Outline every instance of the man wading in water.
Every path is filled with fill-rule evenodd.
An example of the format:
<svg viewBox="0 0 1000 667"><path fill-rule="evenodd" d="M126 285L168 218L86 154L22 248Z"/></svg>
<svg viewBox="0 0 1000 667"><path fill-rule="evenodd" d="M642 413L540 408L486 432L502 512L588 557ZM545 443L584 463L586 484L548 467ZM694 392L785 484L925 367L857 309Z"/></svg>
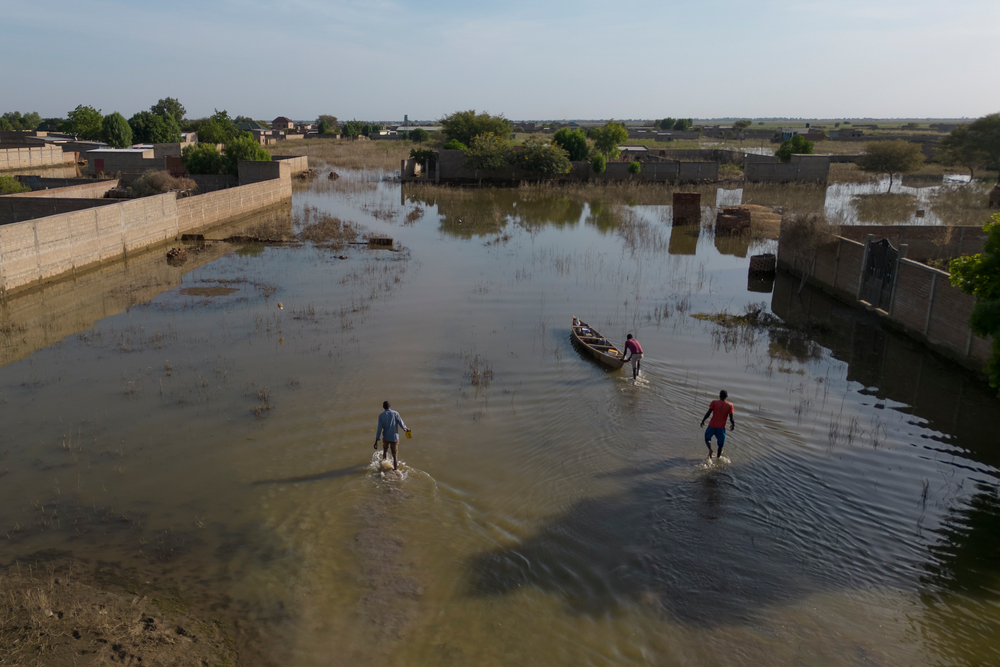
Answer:
<svg viewBox="0 0 1000 667"><path fill-rule="evenodd" d="M731 430L735 430L734 413L734 405L727 401L728 393L722 389L719 399L711 402L708 410L701 421L701 426L705 425L705 420L712 416L708 427L705 432L705 442L709 452L709 459L712 455L711 436L715 435L717 443L717 458L721 458L721 453L724 446L726 435L725 429L727 415L731 426Z"/></svg>
<svg viewBox="0 0 1000 667"><path fill-rule="evenodd" d="M380 436L384 445L382 460L386 460L389 449L391 445L393 460L393 468L398 470L398 452L399 434L396 426L402 427L405 432L409 433L411 429L408 429L397 411L390 409L390 403L384 400L383 404L384 412L379 415L378 424L374 448L377 450Z"/></svg>
<svg viewBox="0 0 1000 667"><path fill-rule="evenodd" d="M628 334L625 346L626 350L630 355L629 359L625 359L626 362L631 361L633 372L633 380L636 380L640 370L640 365L643 354L642 348L637 339L633 338L632 334Z"/></svg>

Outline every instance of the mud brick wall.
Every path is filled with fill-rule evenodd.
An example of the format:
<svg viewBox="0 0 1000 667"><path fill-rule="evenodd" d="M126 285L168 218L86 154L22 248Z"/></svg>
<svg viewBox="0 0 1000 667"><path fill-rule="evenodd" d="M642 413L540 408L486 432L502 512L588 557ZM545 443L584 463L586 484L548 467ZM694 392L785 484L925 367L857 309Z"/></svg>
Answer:
<svg viewBox="0 0 1000 667"><path fill-rule="evenodd" d="M9 147L0 149L0 171L7 170L22 169L35 166L58 165L75 162L76 157L74 153L66 153L59 147Z"/></svg>

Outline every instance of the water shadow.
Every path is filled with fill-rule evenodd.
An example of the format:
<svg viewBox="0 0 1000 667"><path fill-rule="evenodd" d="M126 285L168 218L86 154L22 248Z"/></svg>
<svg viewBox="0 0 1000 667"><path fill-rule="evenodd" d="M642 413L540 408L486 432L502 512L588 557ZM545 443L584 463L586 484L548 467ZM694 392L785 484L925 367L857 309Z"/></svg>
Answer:
<svg viewBox="0 0 1000 667"><path fill-rule="evenodd" d="M775 458L750 463L717 465L684 478L639 480L623 496L592 498L580 501L519 544L479 553L466 563L466 593L478 597L502 596L528 586L557 595L573 613L602 617L626 606L651 606L689 626L710 627L752 622L765 607L793 603L819 591L864 589L875 585L914 588L923 551L877 512L859 512L857 506L865 491L848 492L816 481L808 470ZM859 524L859 514L868 520Z"/></svg>
<svg viewBox="0 0 1000 667"><path fill-rule="evenodd" d="M369 466L368 462L365 462L346 467L314 474L279 479L254 481L250 484L254 486L265 485L272 485L295 484L329 480L348 476L364 470Z"/></svg>

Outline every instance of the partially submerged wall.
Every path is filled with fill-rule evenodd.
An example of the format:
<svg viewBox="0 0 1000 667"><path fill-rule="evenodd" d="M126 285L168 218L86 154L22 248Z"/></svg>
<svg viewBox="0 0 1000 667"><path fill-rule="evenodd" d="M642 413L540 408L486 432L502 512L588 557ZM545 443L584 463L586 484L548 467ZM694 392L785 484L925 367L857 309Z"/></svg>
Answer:
<svg viewBox="0 0 1000 667"><path fill-rule="evenodd" d="M829 175L830 157L823 155L792 155L790 161L786 163L780 162L778 157L747 154L744 165L744 173L746 181L751 182L827 182Z"/></svg>
<svg viewBox="0 0 1000 667"><path fill-rule="evenodd" d="M240 172L251 184L178 200L174 192L127 201L75 200L88 203L88 208L0 226L0 293L28 288L67 273L78 272L119 258L131 252L175 239L181 234L254 213L289 200L292 193L289 165L279 162L240 163ZM10 197L1 199L47 204L60 200Z"/></svg>
<svg viewBox="0 0 1000 667"><path fill-rule="evenodd" d="M981 227L966 226L895 225L877 226L852 225L839 227L840 236L861 242L871 233L876 239L887 239L896 249L904 244L908 246L907 257L917 261L935 259L952 259L962 255L982 252L986 239L986 234Z"/></svg>
<svg viewBox="0 0 1000 667"><path fill-rule="evenodd" d="M948 273L901 256L896 265L896 274L891 301L886 310L874 309L859 299L865 264L865 244L844 237L819 234L805 240L796 238L788 221L782 221L777 260L779 266L846 302L873 310L907 334L966 367L979 372L991 355L991 339L975 336L967 323L975 301L973 297L950 285Z"/></svg>
<svg viewBox="0 0 1000 667"><path fill-rule="evenodd" d="M718 177L718 162L694 162L672 161L643 163L641 174L635 175L628 173L629 162L608 162L605 173L595 174L589 162L583 161L572 162L569 174L543 175L518 169L512 166L493 172L476 171L465 167L465 153L461 150L440 150L435 177L444 182L475 182L480 181L516 183L523 181L546 180L552 181L621 180L639 180L661 182L684 182L715 181ZM417 174L408 161L402 161L401 176L404 180L415 178Z"/></svg>

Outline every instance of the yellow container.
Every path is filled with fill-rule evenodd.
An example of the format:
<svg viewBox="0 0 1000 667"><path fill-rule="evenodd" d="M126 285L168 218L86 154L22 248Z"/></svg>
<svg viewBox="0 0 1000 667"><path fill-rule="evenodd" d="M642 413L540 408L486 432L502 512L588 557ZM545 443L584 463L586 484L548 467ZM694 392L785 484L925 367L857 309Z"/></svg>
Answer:
<svg viewBox="0 0 1000 667"><path fill-rule="evenodd" d="M411 431L407 431L406 434L406 438L409 439L412 437Z"/></svg>

